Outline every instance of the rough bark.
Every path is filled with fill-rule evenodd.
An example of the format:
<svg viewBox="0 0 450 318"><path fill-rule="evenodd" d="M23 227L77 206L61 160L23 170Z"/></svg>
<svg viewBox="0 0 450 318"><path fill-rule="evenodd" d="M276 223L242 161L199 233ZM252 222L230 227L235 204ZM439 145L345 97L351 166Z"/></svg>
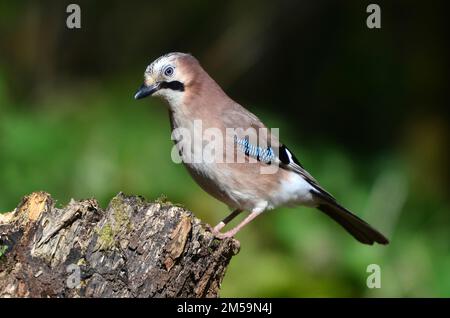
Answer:
<svg viewBox="0 0 450 318"><path fill-rule="evenodd" d="M165 201L147 202L139 196L126 196L120 193L110 201L109 205L104 211L95 200L71 201L66 207L57 208L49 194L38 192L25 197L14 211L0 216L0 296L7 297L217 297L226 268L232 256L238 253L240 243L231 239L221 241L215 238L204 224L189 211Z"/></svg>

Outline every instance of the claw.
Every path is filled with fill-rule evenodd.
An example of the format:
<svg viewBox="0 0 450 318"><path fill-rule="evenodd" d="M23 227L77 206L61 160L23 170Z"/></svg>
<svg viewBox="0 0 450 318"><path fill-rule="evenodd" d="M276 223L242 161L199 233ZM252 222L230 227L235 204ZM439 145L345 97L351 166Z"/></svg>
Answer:
<svg viewBox="0 0 450 318"><path fill-rule="evenodd" d="M223 237L224 234L219 231L223 228L223 225L221 225L221 222L214 227L210 226L212 225L206 224L205 226L216 238L223 239L227 237Z"/></svg>
<svg viewBox="0 0 450 318"><path fill-rule="evenodd" d="M223 233L222 233L218 231L212 234L216 235L214 236L217 238L221 240L227 239L228 238L232 238L234 235L235 234L234 231L230 231Z"/></svg>

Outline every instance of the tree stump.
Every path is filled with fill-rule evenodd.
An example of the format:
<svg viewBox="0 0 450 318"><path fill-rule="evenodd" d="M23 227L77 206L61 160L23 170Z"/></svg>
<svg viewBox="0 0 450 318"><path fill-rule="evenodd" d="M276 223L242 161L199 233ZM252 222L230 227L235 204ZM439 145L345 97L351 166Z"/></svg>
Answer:
<svg viewBox="0 0 450 318"><path fill-rule="evenodd" d="M126 196L120 193L110 201L109 205L104 211L94 199L79 201L73 200L64 208L56 208L50 194L37 192L26 196L14 211L0 216L0 296L5 297L218 297L221 282L231 258L239 252L239 243L234 239L220 240L216 239L205 224L183 208L161 200L149 202L138 196Z"/></svg>

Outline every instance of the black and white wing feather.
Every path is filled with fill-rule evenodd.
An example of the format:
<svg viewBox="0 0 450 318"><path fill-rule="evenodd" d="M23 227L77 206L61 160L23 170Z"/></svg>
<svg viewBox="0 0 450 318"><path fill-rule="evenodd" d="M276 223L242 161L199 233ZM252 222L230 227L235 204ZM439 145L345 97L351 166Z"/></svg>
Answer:
<svg viewBox="0 0 450 318"><path fill-rule="evenodd" d="M299 174L319 193L323 196L327 197L330 201L336 201L334 197L320 186L317 181L312 175L307 172L298 160L293 154L285 145L280 145L278 152L278 156L280 163L279 163L282 168L293 171Z"/></svg>

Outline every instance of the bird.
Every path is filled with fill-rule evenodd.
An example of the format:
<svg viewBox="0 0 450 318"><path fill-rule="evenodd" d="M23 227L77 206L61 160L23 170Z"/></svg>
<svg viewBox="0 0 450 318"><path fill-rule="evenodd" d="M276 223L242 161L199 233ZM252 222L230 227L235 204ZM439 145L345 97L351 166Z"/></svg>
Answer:
<svg viewBox="0 0 450 318"><path fill-rule="evenodd" d="M217 83L204 69L196 58L188 53L172 52L159 57L149 64L144 73L144 81L134 96L135 100L150 96L156 96L166 101L175 147L183 163L194 180L208 193L228 206L232 212L216 225L211 231L219 240L233 237L245 226L262 213L283 206L304 206L318 209L330 217L361 243L371 245L378 243L384 245L390 243L386 237L355 214L343 206L312 177L294 155L258 117L229 97ZM231 151L233 160L192 160L194 153L191 146L196 140L196 123L200 123L205 131L210 129L223 134L223 152ZM224 233L222 229L237 216L244 211L249 213L239 224ZM191 134L192 139L183 141L176 137L175 131L183 131ZM268 173L262 171L270 168L274 169ZM236 160L239 155L243 160ZM233 131L231 135L225 132ZM202 146L204 141L199 141Z"/></svg>

